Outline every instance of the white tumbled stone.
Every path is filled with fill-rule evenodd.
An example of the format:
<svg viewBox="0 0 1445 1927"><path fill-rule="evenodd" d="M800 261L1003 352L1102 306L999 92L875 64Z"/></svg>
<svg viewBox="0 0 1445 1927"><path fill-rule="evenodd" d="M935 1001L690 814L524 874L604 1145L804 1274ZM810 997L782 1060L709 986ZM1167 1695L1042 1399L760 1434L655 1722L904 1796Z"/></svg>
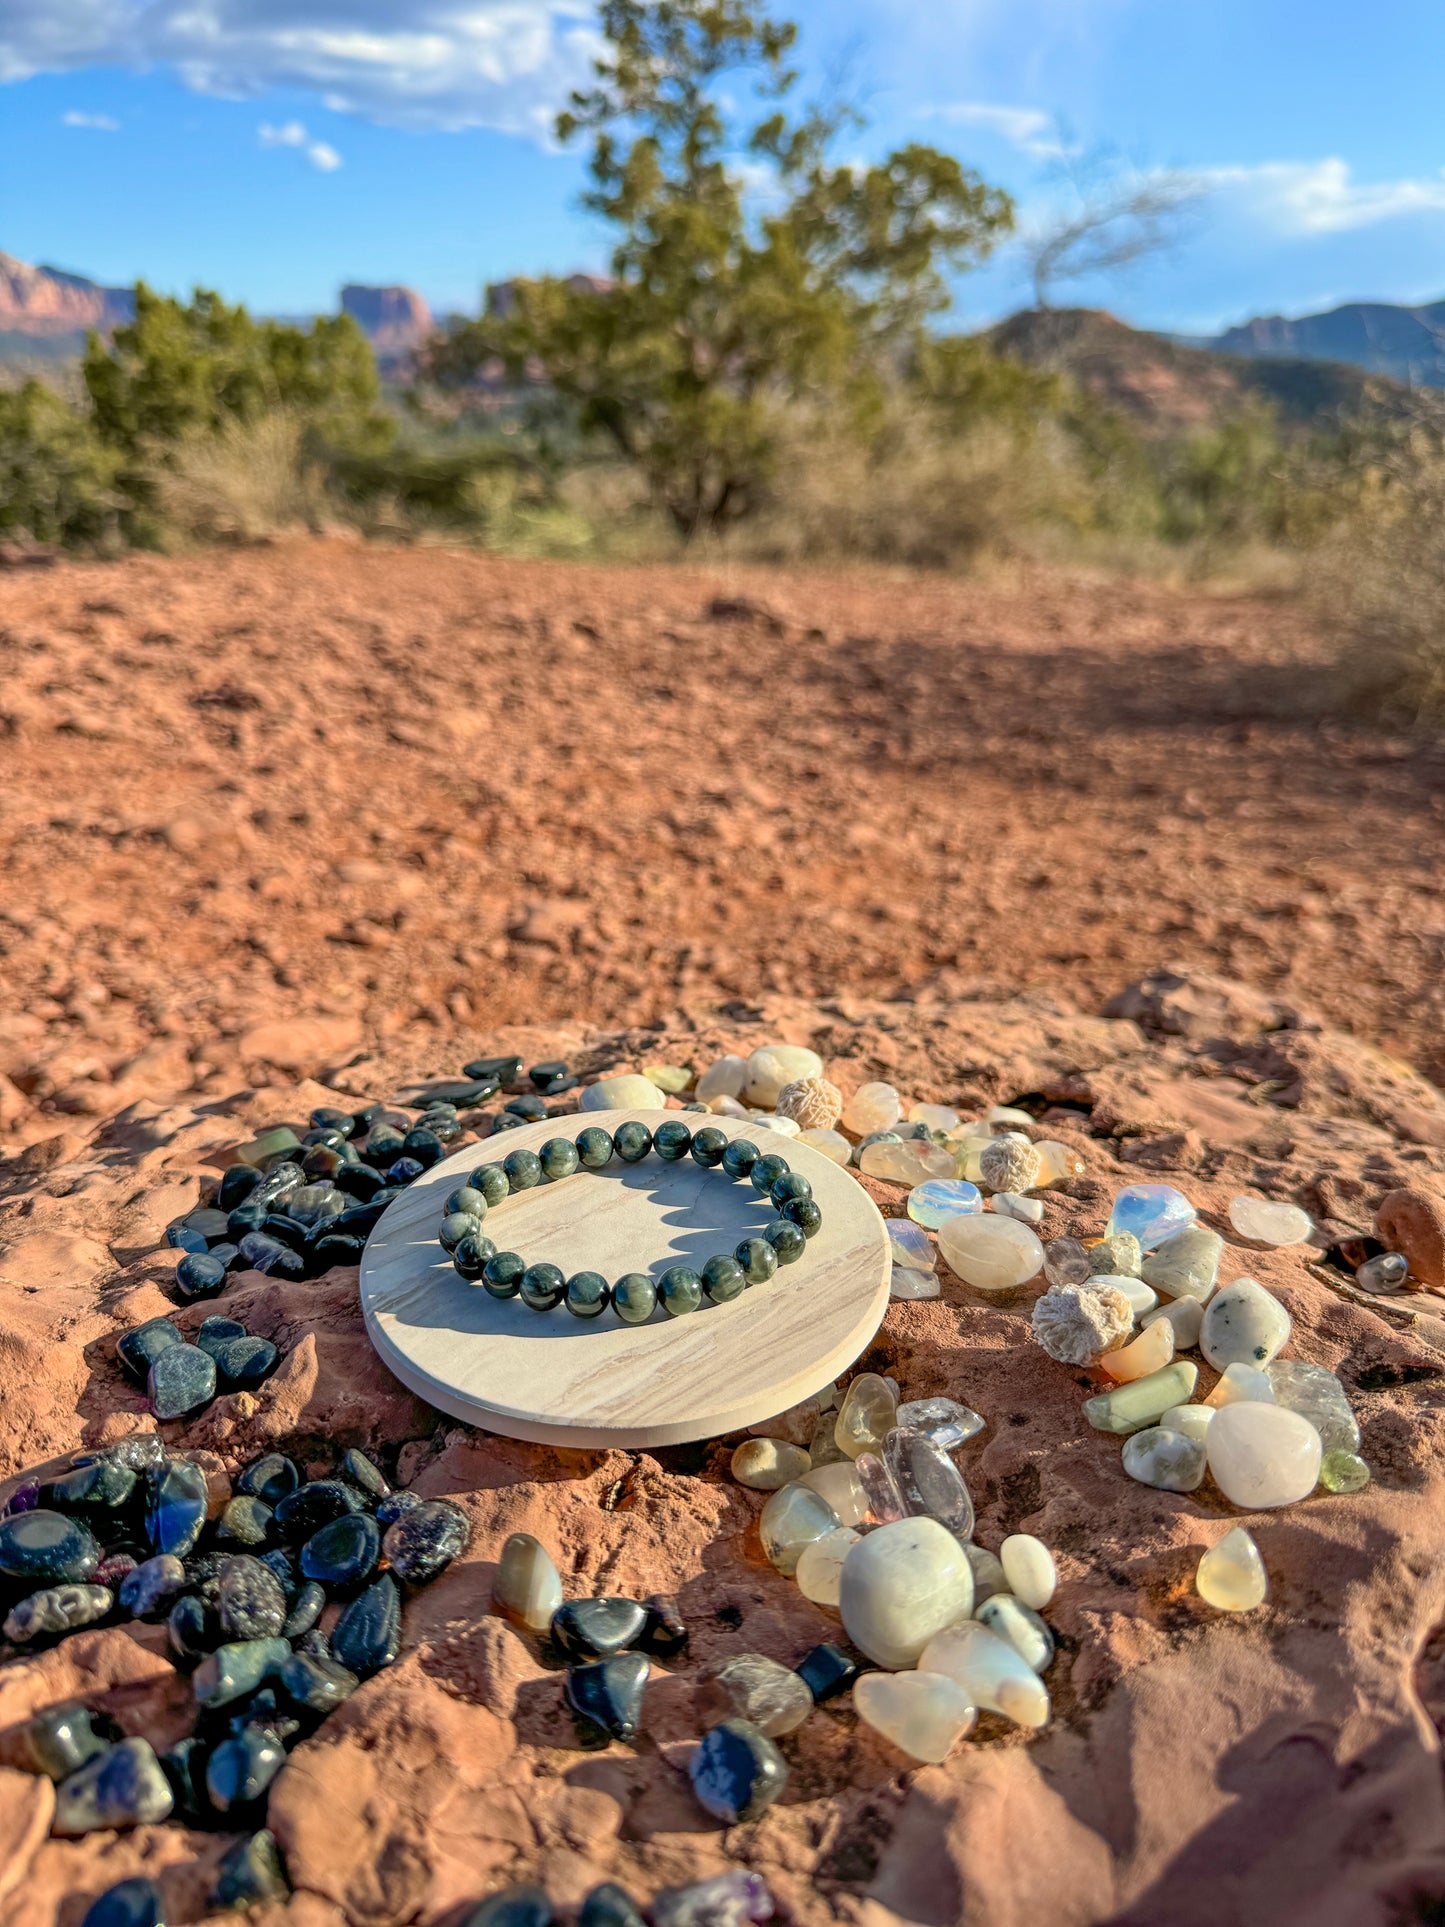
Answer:
<svg viewBox="0 0 1445 1927"><path fill-rule="evenodd" d="M1095 1286L1107 1284L1118 1289L1128 1299L1134 1318L1141 1318L1159 1303L1157 1293L1140 1278L1126 1274L1094 1274L1088 1281Z"/></svg>
<svg viewBox="0 0 1445 1927"><path fill-rule="evenodd" d="M1220 1407L1209 1427L1206 1443L1209 1469L1218 1487L1231 1502L1245 1509L1271 1509L1303 1499L1313 1491L1318 1480L1322 1450L1319 1434L1301 1415L1277 1405L1241 1402Z"/></svg>
<svg viewBox="0 0 1445 1927"><path fill-rule="evenodd" d="M1036 1225L1042 1222L1044 1214L1044 1204L1039 1199L1008 1192L999 1192L992 1197L992 1207L995 1212L1024 1223Z"/></svg>
<svg viewBox="0 0 1445 1927"><path fill-rule="evenodd" d="M1217 1408L1202 1404L1179 1404L1169 1407L1159 1418L1158 1423L1161 1428L1173 1431L1203 1444Z"/></svg>
<svg viewBox="0 0 1445 1927"><path fill-rule="evenodd" d="M1232 1611L1250 1610L1263 1603L1269 1591L1266 1570L1253 1537L1242 1527L1236 1527L1202 1555L1197 1571L1196 1586L1201 1597L1216 1608Z"/></svg>
<svg viewBox="0 0 1445 1927"><path fill-rule="evenodd" d="M883 1525L860 1539L847 1555L841 1578L839 1608L847 1635L859 1649L879 1665L894 1670L912 1667L935 1634L972 1613L974 1593L972 1568L958 1540L941 1525L928 1517L909 1517Z"/></svg>
<svg viewBox="0 0 1445 1927"><path fill-rule="evenodd" d="M1253 1278L1242 1277L1219 1289L1205 1308L1200 1337L1200 1348L1208 1363L1220 1372L1234 1362L1263 1368L1283 1347L1291 1333L1291 1319L1284 1306Z"/></svg>
<svg viewBox="0 0 1445 1927"><path fill-rule="evenodd" d="M1179 1297L1159 1306L1144 1315L1140 1323L1145 1328L1159 1321L1166 1321L1173 1327L1175 1351L1191 1348L1197 1344L1200 1334L1204 1307L1199 1300L1191 1297Z"/></svg>
<svg viewBox="0 0 1445 1927"><path fill-rule="evenodd" d="M738 1055L730 1054L715 1061L705 1069L697 1079L695 1094L699 1101L711 1103L714 1098L725 1097L736 1100L741 1097L747 1082L748 1072L747 1060Z"/></svg>
<svg viewBox="0 0 1445 1927"><path fill-rule="evenodd" d="M975 1606L975 1619L1014 1648L1036 1674L1044 1674L1053 1658L1056 1645L1052 1633L1038 1612L1008 1592L998 1592Z"/></svg>
<svg viewBox="0 0 1445 1927"><path fill-rule="evenodd" d="M860 1719L914 1760L939 1764L947 1758L955 1742L970 1730L976 1719L976 1710L961 1686L944 1675L919 1672L864 1672L853 1685L853 1706Z"/></svg>
<svg viewBox="0 0 1445 1927"><path fill-rule="evenodd" d="M799 1558L807 1545L837 1529L840 1523L836 1515L817 1492L795 1481L772 1493L759 1516L759 1530L765 1554L777 1570L790 1577L795 1571Z"/></svg>
<svg viewBox="0 0 1445 1927"><path fill-rule="evenodd" d="M1236 1363L1227 1366L1216 1385L1203 1402L1216 1409L1237 1402L1276 1404L1275 1388L1267 1372L1261 1368Z"/></svg>
<svg viewBox="0 0 1445 1927"><path fill-rule="evenodd" d="M970 1620L940 1631L923 1649L918 1662L920 1671L941 1672L955 1680L976 1706L999 1713L1027 1729L1043 1727L1050 1715L1049 1693L1036 1673L1014 1646L979 1622Z"/></svg>
<svg viewBox="0 0 1445 1927"><path fill-rule="evenodd" d="M626 1073L604 1078L582 1090L579 1100L579 1109L583 1111L604 1110L647 1110L666 1109L668 1095L651 1080L639 1074Z"/></svg>
<svg viewBox="0 0 1445 1927"><path fill-rule="evenodd" d="M750 1054L746 1066L746 1082L742 1094L749 1106L769 1111L774 1107L783 1088L793 1082L822 1077L824 1063L817 1053L805 1047L776 1045L760 1047Z"/></svg>
<svg viewBox="0 0 1445 1927"><path fill-rule="evenodd" d="M849 1525L843 1526L808 1544L800 1554L794 1576L800 1591L813 1603L832 1609L838 1607L842 1568L852 1547L860 1540L860 1534Z"/></svg>
<svg viewBox="0 0 1445 1927"><path fill-rule="evenodd" d="M1057 1585L1057 1573L1052 1555L1039 1539L1029 1534L1013 1534L1003 1540L999 1555L1010 1589L1025 1605L1040 1611L1051 1600Z"/></svg>
<svg viewBox="0 0 1445 1927"><path fill-rule="evenodd" d="M1241 1194L1230 1201L1228 1212L1231 1225L1240 1236L1252 1242L1278 1247L1303 1243L1312 1231L1312 1221L1308 1214L1296 1205Z"/></svg>
<svg viewBox="0 0 1445 1927"><path fill-rule="evenodd" d="M852 1147L846 1137L839 1131L829 1128L814 1128L800 1130L798 1141L813 1148L838 1165L847 1167L851 1159Z"/></svg>
<svg viewBox="0 0 1445 1927"><path fill-rule="evenodd" d="M844 1101L842 1121L849 1130L860 1136L876 1131L891 1129L903 1112L898 1091L892 1085L875 1081L863 1085Z"/></svg>
<svg viewBox="0 0 1445 1927"><path fill-rule="evenodd" d="M965 1283L984 1291L1007 1291L1022 1286L1038 1275L1043 1263L1043 1246L1032 1228L1011 1219L986 1214L951 1219L939 1228L938 1245L951 1268Z"/></svg>
<svg viewBox="0 0 1445 1927"><path fill-rule="evenodd" d="M1155 1249L1144 1254L1140 1264L1141 1276L1149 1285L1171 1297L1203 1301L1215 1287L1224 1240L1208 1226L1191 1224L1169 1236Z"/></svg>

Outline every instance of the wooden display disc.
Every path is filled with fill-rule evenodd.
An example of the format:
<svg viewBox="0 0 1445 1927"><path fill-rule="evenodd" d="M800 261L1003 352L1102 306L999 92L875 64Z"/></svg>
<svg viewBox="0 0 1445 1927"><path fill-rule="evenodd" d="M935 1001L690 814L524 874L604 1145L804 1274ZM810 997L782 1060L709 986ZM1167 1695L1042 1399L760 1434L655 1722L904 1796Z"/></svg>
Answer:
<svg viewBox="0 0 1445 1927"><path fill-rule="evenodd" d="M642 1447L708 1439L772 1417L827 1385L862 1353L881 1323L889 1299L890 1251L884 1220L860 1183L821 1153L740 1119L658 1111L585 1112L519 1128L455 1153L412 1184L386 1211L367 1244L360 1268L360 1297L369 1335L384 1363L409 1389L445 1412L498 1434L571 1448ZM825 1222L800 1259L730 1302L671 1319L659 1310L645 1326L626 1326L610 1309L595 1321L580 1322L561 1307L542 1314L461 1279L436 1239L444 1200L478 1165L597 1124L611 1132L632 1118L653 1128L668 1118L748 1137L810 1179ZM668 1164L651 1154L635 1166L619 1161L514 1195L487 1214L486 1233L498 1246L572 1273L596 1270L611 1282L631 1270L658 1276L680 1262L697 1270L777 1215L749 1185L686 1159Z"/></svg>

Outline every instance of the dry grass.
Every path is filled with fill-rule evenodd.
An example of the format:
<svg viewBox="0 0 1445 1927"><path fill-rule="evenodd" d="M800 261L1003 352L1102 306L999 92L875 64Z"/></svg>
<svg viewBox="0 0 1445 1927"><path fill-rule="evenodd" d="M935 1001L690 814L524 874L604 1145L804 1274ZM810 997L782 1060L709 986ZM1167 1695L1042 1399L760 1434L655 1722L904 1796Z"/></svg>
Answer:
<svg viewBox="0 0 1445 1927"><path fill-rule="evenodd" d="M251 542L294 528L318 529L331 517L322 469L306 457L304 424L293 415L277 411L248 424L231 419L218 432L184 442L154 475L156 506L164 525L183 542Z"/></svg>

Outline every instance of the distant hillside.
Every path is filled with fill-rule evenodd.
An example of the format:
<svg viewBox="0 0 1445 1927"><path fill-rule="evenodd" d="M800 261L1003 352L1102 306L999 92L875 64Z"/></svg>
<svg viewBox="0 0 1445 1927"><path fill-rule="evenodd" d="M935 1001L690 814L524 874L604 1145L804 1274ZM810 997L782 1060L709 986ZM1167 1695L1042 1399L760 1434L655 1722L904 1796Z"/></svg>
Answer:
<svg viewBox="0 0 1445 1927"><path fill-rule="evenodd" d="M427 302L413 290L402 285L378 286L351 283L341 290L341 311L351 316L367 337L384 372L400 371L433 330L433 318Z"/></svg>
<svg viewBox="0 0 1445 1927"><path fill-rule="evenodd" d="M82 351L87 330L94 328L106 333L134 315L134 299L131 290L105 287L84 277L46 266L33 266L0 251L0 342L14 336L30 345L29 352L57 359Z"/></svg>
<svg viewBox="0 0 1445 1927"><path fill-rule="evenodd" d="M990 331L989 340L997 350L1025 362L1066 372L1090 397L1131 417L1140 427L1163 434L1208 427L1254 402L1272 403L1283 425L1303 427L1356 410L1368 395L1375 399L1396 385L1372 380L1360 369L1306 358L1254 358L1184 345L1132 328L1102 310L1023 310Z"/></svg>
<svg viewBox="0 0 1445 1927"><path fill-rule="evenodd" d="M1369 372L1419 386L1445 387L1445 300L1416 308L1380 303L1348 303L1327 313L1292 319L1276 316L1255 318L1212 339L1208 346L1233 354L1252 357L1290 357L1347 363Z"/></svg>

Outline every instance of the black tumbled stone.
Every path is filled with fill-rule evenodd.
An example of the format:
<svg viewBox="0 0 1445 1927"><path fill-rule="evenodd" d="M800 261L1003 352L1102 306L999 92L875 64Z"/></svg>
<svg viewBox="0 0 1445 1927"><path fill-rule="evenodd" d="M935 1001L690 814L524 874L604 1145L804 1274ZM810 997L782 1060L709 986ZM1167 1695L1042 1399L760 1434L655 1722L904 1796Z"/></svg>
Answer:
<svg viewBox="0 0 1445 1927"><path fill-rule="evenodd" d="M577 1927L646 1927L644 1916L630 1895L616 1883L605 1882L592 1889L585 1897L577 1917Z"/></svg>
<svg viewBox="0 0 1445 1927"><path fill-rule="evenodd" d="M490 1896L464 1917L460 1927L556 1927L556 1915L544 1890L538 1887L518 1885Z"/></svg>
<svg viewBox="0 0 1445 1927"><path fill-rule="evenodd" d="M647 1622L647 1608L632 1600L620 1597L603 1597L565 1602L554 1614L550 1629L551 1637L559 1649L570 1658L581 1660L605 1658L637 1645Z"/></svg>
<svg viewBox="0 0 1445 1927"><path fill-rule="evenodd" d="M210 1899L212 1905L224 1909L243 1909L264 1901L283 1898L290 1892L285 1870L274 1839L269 1831L261 1830L237 1842L222 1858Z"/></svg>
<svg viewBox="0 0 1445 1927"><path fill-rule="evenodd" d="M507 1055L498 1057L480 1058L462 1066L463 1076L469 1079L486 1080L497 1079L501 1084L514 1080L521 1068L522 1060L520 1055Z"/></svg>
<svg viewBox="0 0 1445 1927"><path fill-rule="evenodd" d="M210 1403L216 1392L216 1364L210 1355L193 1345L183 1343L161 1351L151 1365L147 1383L147 1393L154 1415L162 1421L177 1419L198 1411Z"/></svg>
<svg viewBox="0 0 1445 1927"><path fill-rule="evenodd" d="M248 1335L230 1339L215 1349L213 1356L221 1389L228 1391L255 1389L275 1370L280 1358L278 1348L271 1341L255 1336Z"/></svg>
<svg viewBox="0 0 1445 1927"><path fill-rule="evenodd" d="M209 1248L207 1239L199 1232L183 1223L174 1223L167 1227L165 1242L168 1248L181 1250L185 1252L204 1254Z"/></svg>
<svg viewBox="0 0 1445 1927"><path fill-rule="evenodd" d="M111 1742L93 1730L91 1709L80 1704L66 1704L46 1708L32 1716L20 1730L20 1749L34 1770L57 1782L64 1780L107 1749Z"/></svg>
<svg viewBox="0 0 1445 1927"><path fill-rule="evenodd" d="M158 1823L168 1817L174 1808L174 1795L149 1742L143 1738L126 1738L95 1757L58 1786L51 1831L58 1837L74 1837L97 1830Z"/></svg>
<svg viewBox="0 0 1445 1927"><path fill-rule="evenodd" d="M404 1489L391 1492L377 1504L376 1516L383 1528L390 1526L407 1513L426 1503L418 1494Z"/></svg>
<svg viewBox="0 0 1445 1927"><path fill-rule="evenodd" d="M227 1168L220 1181L216 1200L218 1208L229 1213L245 1202L262 1182L262 1175L255 1167L244 1164L236 1164Z"/></svg>
<svg viewBox="0 0 1445 1927"><path fill-rule="evenodd" d="M196 1333L193 1342L196 1347L215 1357L218 1347L230 1340L249 1336L245 1326L236 1320L213 1314L204 1319Z"/></svg>
<svg viewBox="0 0 1445 1927"><path fill-rule="evenodd" d="M43 1507L0 1519L0 1576L45 1586L87 1581L101 1560L101 1547L87 1526L79 1520Z"/></svg>
<svg viewBox="0 0 1445 1927"><path fill-rule="evenodd" d="M38 1499L41 1507L69 1513L113 1514L128 1503L135 1491L137 1480L136 1472L112 1458L98 1458L88 1464L79 1466L41 1485Z"/></svg>
<svg viewBox="0 0 1445 1927"><path fill-rule="evenodd" d="M351 1513L359 1512L364 1507L364 1497L355 1488L338 1479L310 1481L280 1500L275 1507L275 1523L282 1536L289 1541L308 1540L323 1527Z"/></svg>
<svg viewBox="0 0 1445 1927"><path fill-rule="evenodd" d="M280 1583L289 1604L296 1599L301 1583L296 1572L291 1553L286 1548L277 1546L270 1549L259 1555L262 1561L274 1574Z"/></svg>
<svg viewBox="0 0 1445 1927"><path fill-rule="evenodd" d="M529 1123L545 1120L548 1115L545 1104L539 1096L529 1093L520 1095L510 1100L504 1108L505 1113Z"/></svg>
<svg viewBox="0 0 1445 1927"><path fill-rule="evenodd" d="M348 1229L344 1231L329 1230L314 1242L311 1253L315 1274L319 1276L332 1267L359 1265L365 1249L366 1237L361 1232ZM351 1212L347 1212L331 1223L338 1226L355 1215Z"/></svg>
<svg viewBox="0 0 1445 1927"><path fill-rule="evenodd" d="M463 1511L444 1501L431 1501L408 1510L387 1528L384 1547L391 1569L401 1579L415 1587L431 1582L468 1546L471 1527Z"/></svg>
<svg viewBox="0 0 1445 1927"><path fill-rule="evenodd" d="M305 1578L316 1581L330 1590L347 1592L362 1584L375 1568L380 1552L380 1534L376 1522L367 1512L356 1512L336 1520L321 1529L306 1541L300 1556L300 1568Z"/></svg>
<svg viewBox="0 0 1445 1927"><path fill-rule="evenodd" d="M81 1927L164 1927L165 1915L162 1894L154 1882L144 1877L135 1877L119 1882L100 1895L87 1910L81 1922Z"/></svg>
<svg viewBox="0 0 1445 1927"><path fill-rule="evenodd" d="M813 1647L795 1669L813 1695L815 1701L820 1702L837 1695L850 1688L860 1672L859 1664L841 1648L829 1641Z"/></svg>
<svg viewBox="0 0 1445 1927"><path fill-rule="evenodd" d="M373 1460L353 1446L344 1452L337 1470L338 1476L352 1484L371 1498L378 1500L387 1496L390 1490L384 1475Z"/></svg>
<svg viewBox="0 0 1445 1927"><path fill-rule="evenodd" d="M167 1639L173 1653L181 1664L193 1666L215 1649L220 1639L219 1629L213 1613L208 1612L204 1602L195 1594L186 1594L176 1601L167 1619Z"/></svg>
<svg viewBox="0 0 1445 1927"><path fill-rule="evenodd" d="M154 1359L165 1349L184 1343L182 1334L168 1318L158 1317L128 1330L120 1335L116 1347L120 1361L131 1377L144 1384Z"/></svg>
<svg viewBox="0 0 1445 1927"><path fill-rule="evenodd" d="M661 1659L671 1659L680 1655L688 1648L689 1634L676 1600L671 1595L651 1595L646 1601L647 1624L638 1643L643 1650Z"/></svg>
<svg viewBox="0 0 1445 1927"><path fill-rule="evenodd" d="M636 1733L650 1667L646 1654L623 1652L601 1660L569 1667L565 1689L568 1705L581 1723L589 1723L617 1740L630 1740Z"/></svg>
<svg viewBox="0 0 1445 1927"><path fill-rule="evenodd" d="M326 1603L325 1589L316 1581L308 1581L300 1589L282 1628L282 1635L289 1640L295 1640L311 1630L315 1626Z"/></svg>
<svg viewBox="0 0 1445 1927"><path fill-rule="evenodd" d="M187 1253L181 1260L174 1275L177 1291L184 1300L194 1300L214 1296L224 1288L227 1273L225 1263L210 1255Z"/></svg>
<svg viewBox="0 0 1445 1927"><path fill-rule="evenodd" d="M278 1673L279 1683L290 1700L304 1711L324 1717L345 1701L361 1684L357 1675L334 1661L295 1652Z"/></svg>
<svg viewBox="0 0 1445 1927"><path fill-rule="evenodd" d="M222 1569L216 1603L218 1622L227 1641L259 1640L279 1636L287 1616L285 1593L275 1573L259 1559L244 1554L227 1560Z"/></svg>
<svg viewBox="0 0 1445 1927"><path fill-rule="evenodd" d="M707 1731L692 1757L689 1768L695 1795L705 1810L731 1825L754 1819L777 1799L788 1779L788 1765L774 1742L751 1722L729 1718Z"/></svg>
<svg viewBox="0 0 1445 1927"><path fill-rule="evenodd" d="M394 1663L400 1651L401 1631L400 1593L390 1574L383 1574L358 1595L345 1609L332 1632L330 1643L331 1655L338 1664L364 1678Z"/></svg>
<svg viewBox="0 0 1445 1927"><path fill-rule="evenodd" d="M242 1471L235 1483L236 1491L254 1496L273 1506L297 1490L302 1482L300 1471L291 1460L279 1454L267 1454L254 1461Z"/></svg>
<svg viewBox="0 0 1445 1927"><path fill-rule="evenodd" d="M249 1727L239 1735L223 1741L212 1750L206 1769L206 1791L212 1806L217 1813L241 1816L260 1801L286 1760L284 1747L274 1733L263 1727Z"/></svg>

